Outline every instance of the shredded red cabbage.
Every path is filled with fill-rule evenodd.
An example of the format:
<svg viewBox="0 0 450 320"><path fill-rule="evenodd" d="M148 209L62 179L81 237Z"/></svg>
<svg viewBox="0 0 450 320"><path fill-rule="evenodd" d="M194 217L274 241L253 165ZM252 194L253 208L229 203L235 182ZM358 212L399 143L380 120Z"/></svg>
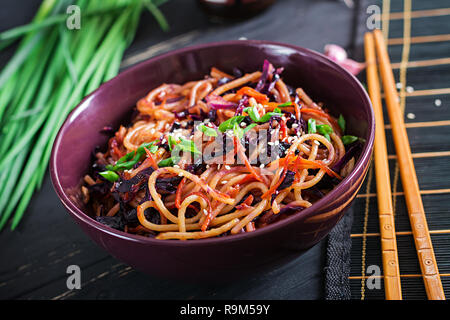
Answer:
<svg viewBox="0 0 450 320"><path fill-rule="evenodd" d="M237 107L239 105L235 103L227 101L220 96L219 96L211 94L206 97L206 102L211 108L216 110L221 109L233 109Z"/></svg>
<svg viewBox="0 0 450 320"><path fill-rule="evenodd" d="M280 185L278 186L277 190L279 191L289 187L293 184L295 177L295 172L293 171L288 170L286 173L285 177Z"/></svg>

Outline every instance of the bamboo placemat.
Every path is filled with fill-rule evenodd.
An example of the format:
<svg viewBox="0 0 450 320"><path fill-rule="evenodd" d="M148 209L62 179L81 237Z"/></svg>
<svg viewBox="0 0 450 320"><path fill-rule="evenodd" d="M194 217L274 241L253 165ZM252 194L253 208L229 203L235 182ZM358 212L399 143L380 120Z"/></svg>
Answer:
<svg viewBox="0 0 450 320"><path fill-rule="evenodd" d="M450 298L450 177L448 173L450 163L450 2L441 0L422 1L402 0L379 0L370 2L382 9L381 19L383 33L387 39L388 49L400 98L400 106L404 111L407 130L418 178L425 210L442 282L446 296ZM373 166L354 204L354 220L351 237L352 241L350 280L352 299L384 299L384 293L375 178ZM399 175L389 118L384 107L386 135L392 186L395 220L403 299L427 299L415 248ZM377 267L382 271L377 277Z"/></svg>

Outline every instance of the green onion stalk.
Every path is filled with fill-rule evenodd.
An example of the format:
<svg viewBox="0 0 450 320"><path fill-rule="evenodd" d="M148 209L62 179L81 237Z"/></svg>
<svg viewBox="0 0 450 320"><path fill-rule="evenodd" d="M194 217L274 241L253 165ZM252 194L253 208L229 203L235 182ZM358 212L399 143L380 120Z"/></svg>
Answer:
<svg viewBox="0 0 450 320"><path fill-rule="evenodd" d="M132 42L143 10L149 10L164 31L168 29L168 24L158 7L169 0L80 0L76 1L60 0L44 0L34 18L29 24L11 29L0 33L0 51L17 42L17 49L12 57L0 72L0 151L2 155L0 159L0 231L10 221L12 231L16 228L23 216L34 193L41 187L47 168L54 140L60 127L69 113L84 97L97 88L102 83L117 75L125 51ZM67 7L74 4L80 8L81 18L81 25L79 29L69 30L66 25L66 21L69 16L66 12Z"/></svg>

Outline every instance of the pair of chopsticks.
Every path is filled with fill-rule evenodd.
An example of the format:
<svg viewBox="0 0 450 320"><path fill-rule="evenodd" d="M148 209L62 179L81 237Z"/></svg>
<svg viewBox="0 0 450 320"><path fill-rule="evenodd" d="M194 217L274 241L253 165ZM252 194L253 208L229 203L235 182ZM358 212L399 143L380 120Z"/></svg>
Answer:
<svg viewBox="0 0 450 320"><path fill-rule="evenodd" d="M391 124L398 162L413 235L428 299L435 300L445 300L445 297L429 232L407 134L399 101L387 48L380 30L375 30L374 33L365 33L365 51L367 67L367 77L368 89L375 115L376 125L374 155L381 240L384 277L386 300L401 300L402 296L394 219L385 134L376 56L378 56L378 62L384 90L386 104Z"/></svg>

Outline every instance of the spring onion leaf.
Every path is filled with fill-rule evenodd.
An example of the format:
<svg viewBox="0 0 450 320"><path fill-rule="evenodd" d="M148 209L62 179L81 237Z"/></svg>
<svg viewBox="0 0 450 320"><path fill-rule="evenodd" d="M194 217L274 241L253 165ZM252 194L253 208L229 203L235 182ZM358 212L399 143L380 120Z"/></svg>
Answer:
<svg viewBox="0 0 450 320"><path fill-rule="evenodd" d="M0 48L8 46L13 41L23 36L15 54L0 72L0 117L4 126L0 133L0 150L2 154L0 161L0 181L6 181L1 172L18 172L8 175L8 183L0 184L0 199L8 199L0 202L0 231L11 218L11 230L16 227L24 214L34 192L39 189L45 176L54 141L60 127L69 113L78 102L103 82L117 74L124 52L133 40L141 14L145 7L151 9L163 28L168 27L159 11L153 9L168 0L124 0L118 5L112 0L98 1L76 0L71 2L67 0L44 0L36 16L30 24L0 33ZM62 31L61 27L67 19L67 14L64 9L71 3L77 5L83 9L82 29L70 32ZM146 151L144 147L122 157L115 165L126 166L122 169L130 168L144 156ZM103 171L104 179L117 180L119 175L112 169L114 165ZM146 145L150 153L158 150L157 145ZM171 159L173 163L178 159Z"/></svg>

